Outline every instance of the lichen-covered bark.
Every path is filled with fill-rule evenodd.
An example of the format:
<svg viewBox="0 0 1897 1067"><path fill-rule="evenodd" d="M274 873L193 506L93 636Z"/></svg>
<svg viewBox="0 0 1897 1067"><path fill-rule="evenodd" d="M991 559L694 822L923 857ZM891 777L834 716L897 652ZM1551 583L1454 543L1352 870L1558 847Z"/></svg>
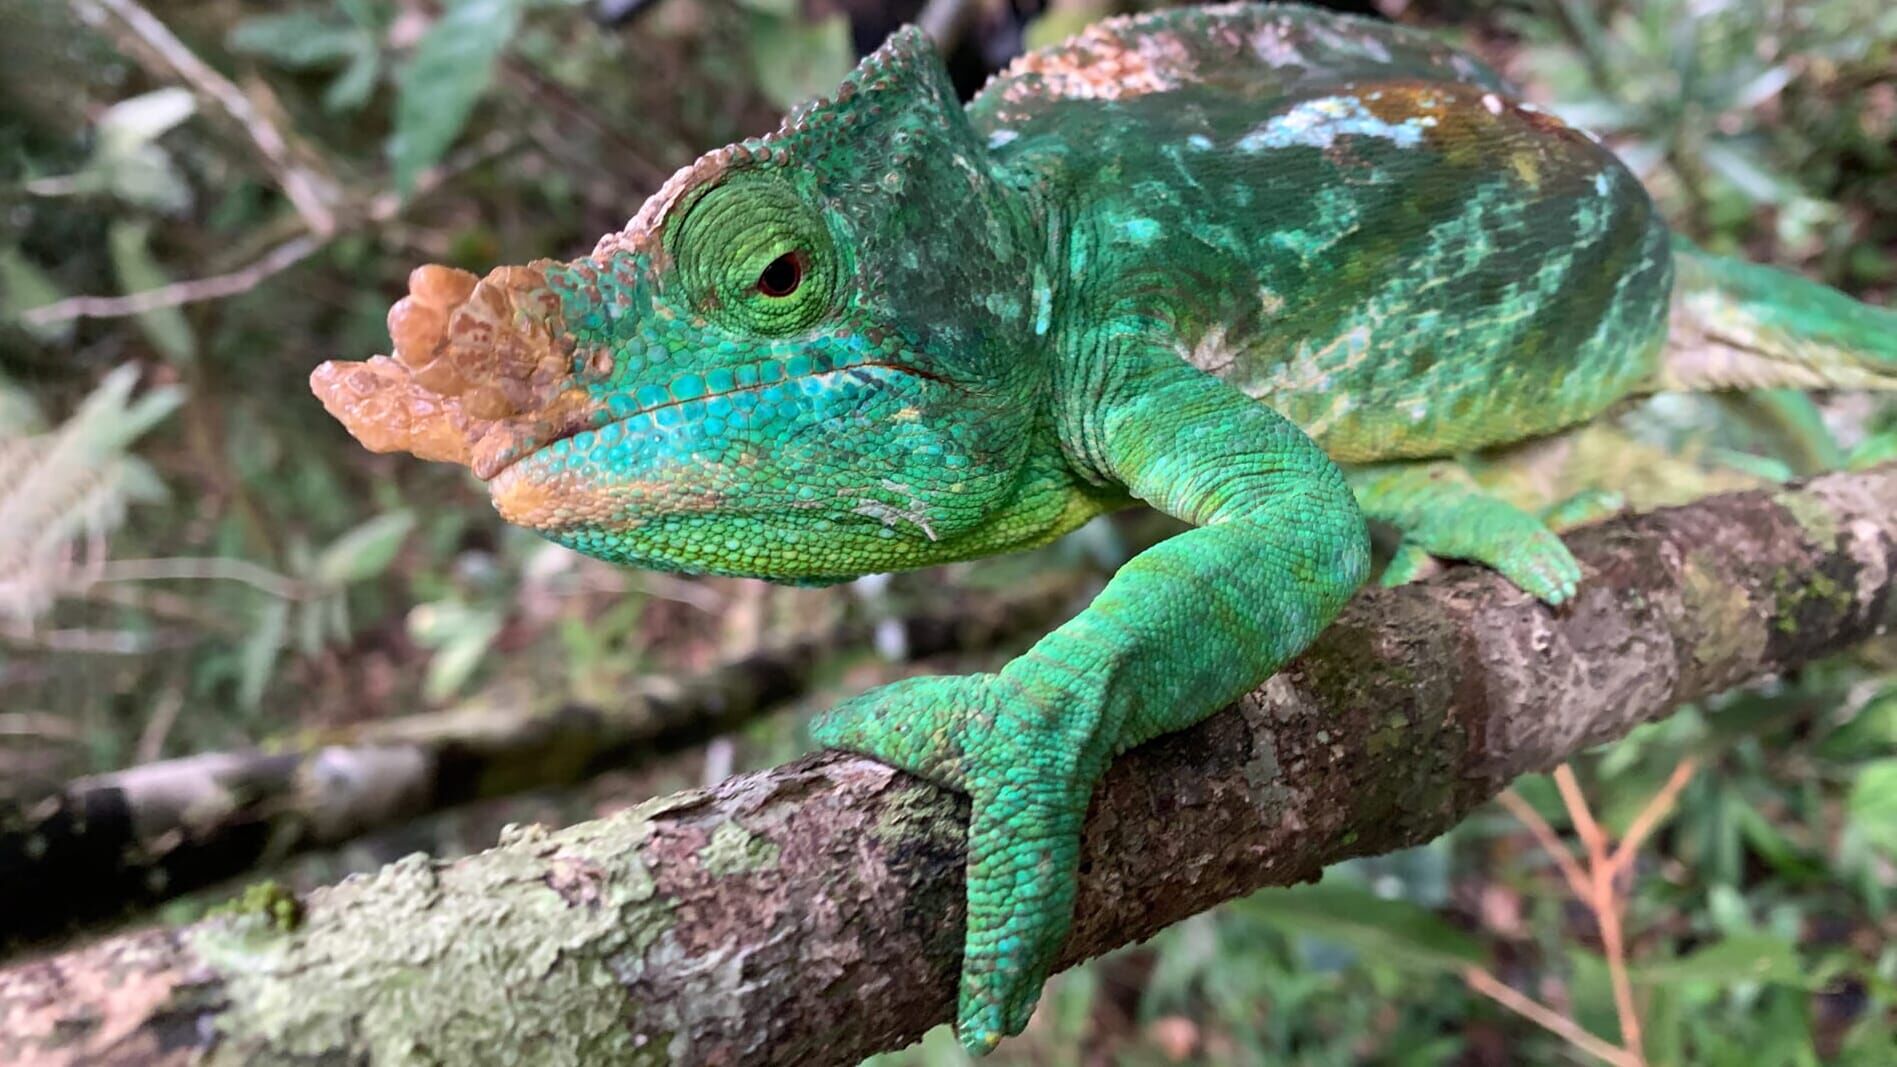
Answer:
<svg viewBox="0 0 1897 1067"><path fill-rule="evenodd" d="M57 795L0 810L0 952L65 932L78 924L129 912L236 875L257 864L304 849L327 846L467 801L579 781L607 769L622 768L703 741L808 690L829 649L866 643L871 625L861 621L824 635L764 649L693 679L649 678L623 706L491 706L412 716L297 740L287 748L195 755L73 781ZM968 595L891 623L902 628L902 646L911 657L988 647L1012 634L1036 632L1075 604L1076 582L1047 580L996 594Z"/></svg>
<svg viewBox="0 0 1897 1067"><path fill-rule="evenodd" d="M957 796L863 759L822 754L557 832L520 830L489 852L447 865L412 859L311 897L302 929L286 935L256 915L119 940L0 973L0 1060L40 1064L218 1062L844 1063L906 1043L951 1012L960 940L965 803ZM1897 546L1897 468L1822 478L1801 489L1737 494L1587 530L1571 540L1588 578L1572 605L1553 612L1482 571L1462 567L1424 585L1367 593L1293 666L1212 720L1129 753L1111 771L1090 812L1080 903L1067 961L1093 956L1258 886L1298 882L1341 858L1396 849L1437 835L1520 773L1546 768L1695 697L1797 665L1878 632L1888 619Z"/></svg>

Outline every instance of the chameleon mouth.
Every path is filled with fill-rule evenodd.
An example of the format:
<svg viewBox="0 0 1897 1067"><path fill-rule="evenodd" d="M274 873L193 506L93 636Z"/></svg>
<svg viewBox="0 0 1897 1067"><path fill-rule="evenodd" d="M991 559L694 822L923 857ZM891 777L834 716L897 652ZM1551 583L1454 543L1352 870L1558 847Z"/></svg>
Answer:
<svg viewBox="0 0 1897 1067"><path fill-rule="evenodd" d="M615 448L647 430L627 430L629 423L644 421L659 431L730 419L742 411L766 412L774 391L787 391L786 402L808 384L851 378L864 385L886 385L895 377L948 384L940 377L896 361L867 358L828 366L826 360L797 356L783 361L752 364L729 372L754 371L758 381L702 391L696 376L688 375L669 386L647 385L640 389L651 403L627 408L620 394L622 413L602 424L549 438L485 476L492 502L506 522L547 532L608 526L624 534L657 517L756 509L745 494L731 493L734 472L706 459L701 465L695 446L670 453L659 443L657 464L641 459L615 463ZM648 438L624 455L634 456L658 443ZM731 405L729 410L713 409L721 399Z"/></svg>
<svg viewBox="0 0 1897 1067"><path fill-rule="evenodd" d="M611 383L617 360L610 348L584 348L566 328L567 310L547 279L556 267L578 276L582 292L595 265L585 259L565 266L548 261L493 270L484 278L443 266L422 266L409 275L409 293L387 315L393 353L363 361L328 361L313 371L310 385L327 410L372 452L406 452L423 459L460 464L488 482L526 457L551 450L561 454L597 443L592 435L646 417L663 427L684 425L686 406L727 399L736 403L803 382L850 374L866 382L892 374L948 385L941 377L894 358L884 335L870 335L874 348L838 355L818 350L681 375L671 381L622 388Z"/></svg>
<svg viewBox="0 0 1897 1067"><path fill-rule="evenodd" d="M848 377L866 386L886 384L893 375L947 386L952 385L947 379L904 362L881 358L839 359L822 354L812 356L798 355L776 360L763 360L733 368L721 368L702 374L686 374L664 386L656 383L634 389L630 406L622 393L606 402L612 417L597 425L578 427L549 437L484 477L493 477L531 455L546 453L561 455L575 450L584 451L636 421L646 419L665 429L686 425L686 408L728 398L744 408L755 409L762 401L746 405L738 398L755 398L789 386Z"/></svg>

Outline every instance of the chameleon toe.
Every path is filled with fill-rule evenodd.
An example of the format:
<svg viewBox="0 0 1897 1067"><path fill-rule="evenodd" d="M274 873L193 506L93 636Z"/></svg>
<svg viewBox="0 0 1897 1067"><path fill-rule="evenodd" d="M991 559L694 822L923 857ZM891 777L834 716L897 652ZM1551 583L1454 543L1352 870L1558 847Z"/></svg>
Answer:
<svg viewBox="0 0 1897 1067"><path fill-rule="evenodd" d="M1426 578L1442 570L1440 562L1421 547L1405 540L1396 550L1380 577L1380 584L1387 588L1405 585Z"/></svg>

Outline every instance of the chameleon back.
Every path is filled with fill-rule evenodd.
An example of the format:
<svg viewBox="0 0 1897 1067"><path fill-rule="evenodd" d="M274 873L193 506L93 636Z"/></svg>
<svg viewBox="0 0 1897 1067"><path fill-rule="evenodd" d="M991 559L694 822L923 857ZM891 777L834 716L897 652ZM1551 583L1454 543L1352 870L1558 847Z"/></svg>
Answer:
<svg viewBox="0 0 1897 1067"><path fill-rule="evenodd" d="M1414 30L1303 8L1240 4L1104 22L1065 44L1025 56L970 103L970 116L1012 184L1045 201L1056 262L1066 261L1057 321L1158 322L1178 339L1180 355L1288 415L1341 461L1354 463L1455 453L1541 435L1584 420L1656 382L1671 282L1668 234L1639 183L1606 149L1533 107L1515 102L1496 73Z"/></svg>

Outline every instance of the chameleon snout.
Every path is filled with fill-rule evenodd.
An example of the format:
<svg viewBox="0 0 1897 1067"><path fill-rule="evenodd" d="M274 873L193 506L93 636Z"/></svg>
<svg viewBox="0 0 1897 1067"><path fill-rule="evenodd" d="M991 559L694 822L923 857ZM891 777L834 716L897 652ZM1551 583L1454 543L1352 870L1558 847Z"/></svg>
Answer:
<svg viewBox="0 0 1897 1067"><path fill-rule="evenodd" d="M547 283L548 260L532 264L497 268L484 277L451 267L427 264L410 272L408 294L392 305L387 317L392 353L362 361L327 361L313 371L310 386L323 404L365 447L378 452L408 452L420 458L466 465L482 480L493 479L512 463L551 442L600 424L609 416L574 374L575 341L566 327L561 298Z"/></svg>

